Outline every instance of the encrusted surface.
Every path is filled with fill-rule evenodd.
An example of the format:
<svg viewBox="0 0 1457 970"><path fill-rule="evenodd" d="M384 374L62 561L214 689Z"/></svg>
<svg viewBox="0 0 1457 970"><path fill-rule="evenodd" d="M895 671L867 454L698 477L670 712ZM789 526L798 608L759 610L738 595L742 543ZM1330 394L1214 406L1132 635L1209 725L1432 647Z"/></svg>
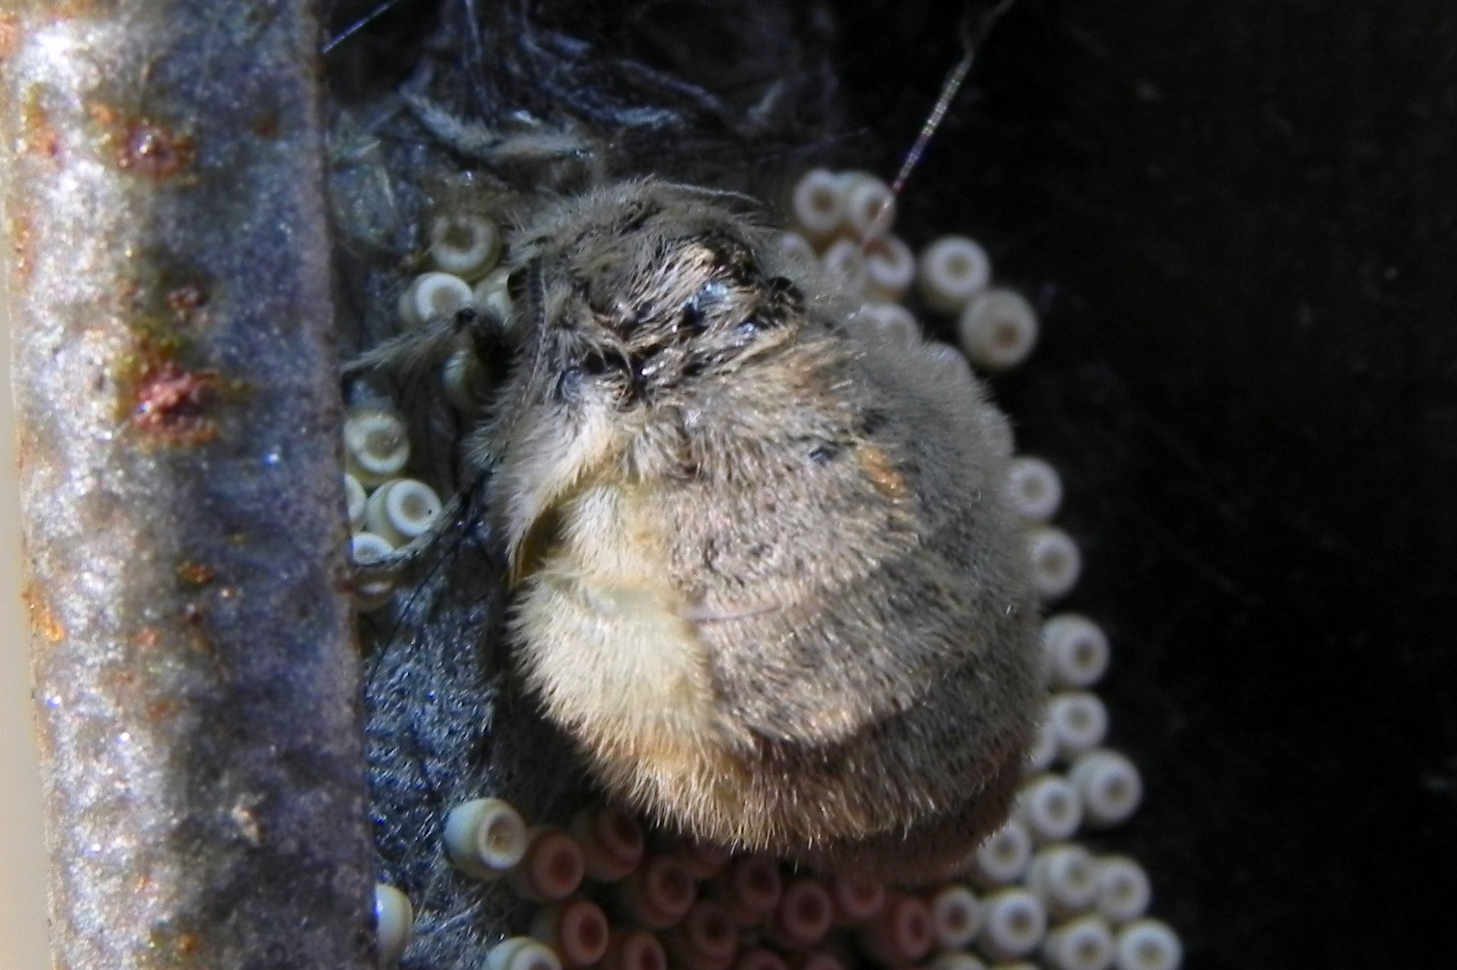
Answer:
<svg viewBox="0 0 1457 970"><path fill-rule="evenodd" d="M5 178L22 465L33 645L52 853L52 934L57 967L343 968L372 966L368 912L373 879L367 837L337 439L338 411L317 114L316 26L308 3L193 4L138 0L108 4L24 4L4 21Z"/></svg>

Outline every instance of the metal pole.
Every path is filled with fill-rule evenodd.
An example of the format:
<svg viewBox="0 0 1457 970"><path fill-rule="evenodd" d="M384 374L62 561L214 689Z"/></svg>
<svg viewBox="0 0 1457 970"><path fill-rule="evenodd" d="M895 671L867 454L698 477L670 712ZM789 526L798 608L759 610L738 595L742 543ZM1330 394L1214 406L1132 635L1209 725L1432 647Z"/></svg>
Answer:
<svg viewBox="0 0 1457 970"><path fill-rule="evenodd" d="M159 968L359 970L374 965L368 911L373 880L366 814L337 433L339 410L323 187L315 14L307 0L116 0L106 3L20 1L0 11L0 150L10 251L6 255L12 321L33 660L46 781L54 966L76 970Z"/></svg>

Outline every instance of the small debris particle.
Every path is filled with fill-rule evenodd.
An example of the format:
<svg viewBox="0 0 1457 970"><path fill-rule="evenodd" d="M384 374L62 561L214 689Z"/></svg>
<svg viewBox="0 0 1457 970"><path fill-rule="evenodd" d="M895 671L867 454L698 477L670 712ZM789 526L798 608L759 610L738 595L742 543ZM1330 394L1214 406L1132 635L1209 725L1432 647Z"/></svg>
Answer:
<svg viewBox="0 0 1457 970"><path fill-rule="evenodd" d="M181 136L145 118L129 125L121 137L117 158L118 164L122 169L133 169L156 178L165 178L174 175L190 166L195 156L191 137Z"/></svg>
<svg viewBox="0 0 1457 970"><path fill-rule="evenodd" d="M186 322L191 320L208 304L208 295L206 291L194 284L184 284L169 291L166 297L167 303L180 320Z"/></svg>
<svg viewBox="0 0 1457 970"><path fill-rule="evenodd" d="M213 568L205 564L189 560L180 564L177 569L178 578L184 584L194 588L198 588L206 586L213 582L217 575Z"/></svg>

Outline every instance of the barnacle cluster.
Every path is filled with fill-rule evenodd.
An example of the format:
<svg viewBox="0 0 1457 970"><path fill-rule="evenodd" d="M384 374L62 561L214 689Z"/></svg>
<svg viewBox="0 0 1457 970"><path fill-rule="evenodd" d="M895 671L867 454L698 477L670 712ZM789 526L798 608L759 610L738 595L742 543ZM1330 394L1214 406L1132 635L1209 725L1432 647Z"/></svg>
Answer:
<svg viewBox="0 0 1457 970"><path fill-rule="evenodd" d="M444 820L442 852L460 872L475 880L501 880L539 907L530 923L512 929L484 958L489 970L558 970L596 966L608 970L834 970L862 966L1021 970L1174 970L1182 960L1179 938L1167 925L1146 915L1152 891L1145 871L1126 855L1097 853L1077 840L1080 832L1115 826L1132 816L1142 797L1141 777L1128 758L1105 745L1109 712L1092 690L1107 668L1111 648L1103 631L1084 615L1052 612L1041 626L1050 696L1011 818L981 846L969 868L954 881L915 890L816 877L770 857L742 854L645 828L637 818L610 804L590 805L563 827L530 824L502 798L481 798L455 806ZM1038 338L1035 312L1019 294L991 286L991 264L983 248L962 235L939 238L917 253L891 233L894 199L884 184L866 173L820 170L795 183L788 204L793 229L782 237L786 252L819 265L865 299L858 312L894 340L920 341L920 325L901 300L911 294L929 312L953 316L960 349L936 357L939 366L1000 370L1025 361ZM351 413L345 432L356 559L367 562L424 533L442 506L433 489L404 475L410 450L403 420L386 407L368 405ZM402 288L398 311L404 328L469 308L505 325L510 319L498 228L484 215L445 213L430 224L430 268ZM1069 535L1052 525L1063 492L1056 471L1041 457L1015 455L1005 483L1010 502L1024 521L1037 590L1048 605L1074 587L1080 570L1079 551ZM377 904L379 950L386 965L399 958L409 944L410 903L396 888L380 885ZM468 393L477 361L464 343L443 368L447 398ZM391 594L383 587L361 591L364 606L378 605Z"/></svg>

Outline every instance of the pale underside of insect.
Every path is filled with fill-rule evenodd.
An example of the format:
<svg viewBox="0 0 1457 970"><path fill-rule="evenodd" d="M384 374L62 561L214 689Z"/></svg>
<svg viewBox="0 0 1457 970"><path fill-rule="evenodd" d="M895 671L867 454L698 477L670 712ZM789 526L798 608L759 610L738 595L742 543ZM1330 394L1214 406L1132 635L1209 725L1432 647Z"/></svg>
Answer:
<svg viewBox="0 0 1457 970"><path fill-rule="evenodd" d="M1001 495L1008 457L1001 417L963 366L947 366L944 348L898 343L876 332L819 274L791 261L740 198L654 180L609 183L579 194L520 206L507 252L517 295L514 320L477 323L519 334L508 378L493 389L462 444L463 465L488 477L488 518L505 545L513 589L512 645L524 679L549 718L568 730L606 793L697 839L772 853L829 870L915 881L952 872L1003 817L1018 780L1043 690L1023 538ZM377 363L409 352L396 347L369 356ZM436 321L437 335L460 322Z"/></svg>

